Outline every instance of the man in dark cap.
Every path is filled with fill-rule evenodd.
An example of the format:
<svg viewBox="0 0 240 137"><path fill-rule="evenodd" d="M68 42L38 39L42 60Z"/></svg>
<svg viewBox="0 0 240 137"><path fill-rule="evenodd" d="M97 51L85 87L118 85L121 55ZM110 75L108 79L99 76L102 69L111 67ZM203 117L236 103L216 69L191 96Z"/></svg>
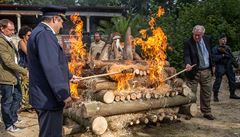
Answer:
<svg viewBox="0 0 240 137"><path fill-rule="evenodd" d="M67 60L62 48L58 42L56 35L60 30L63 26L63 23L65 19L65 15L66 8L57 6L51 6L42 9L43 13L43 17L42 21L32 32L29 39L28 43L27 48L29 63L29 96L30 104L36 109L38 116L39 127L40 127L39 137L62 137L63 108L67 108L71 106L72 102L76 100L76 98L70 95L69 80L73 80L74 81L76 77L69 73Z"/></svg>
<svg viewBox="0 0 240 137"><path fill-rule="evenodd" d="M213 85L213 89L214 99L215 102L219 102L219 100L218 95L222 79L223 75L227 74L226 75L228 79L229 88L230 94L230 98L233 99L240 99L240 97L235 94L236 87L235 78L235 73L234 73L232 64L233 62L232 52L229 46L226 45L227 41L227 38L225 34L221 34L219 37L219 45L215 46L212 50L213 55L213 59L215 63L215 77L216 77L215 81Z"/></svg>

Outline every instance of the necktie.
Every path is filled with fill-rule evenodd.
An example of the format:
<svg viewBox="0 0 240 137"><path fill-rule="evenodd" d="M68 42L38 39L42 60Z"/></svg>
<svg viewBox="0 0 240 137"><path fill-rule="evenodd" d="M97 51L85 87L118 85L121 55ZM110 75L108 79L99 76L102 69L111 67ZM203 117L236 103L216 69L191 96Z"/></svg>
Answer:
<svg viewBox="0 0 240 137"><path fill-rule="evenodd" d="M203 55L204 57L203 53L204 51L203 50L203 46L198 42L197 43L198 54L199 56L200 67L204 67L205 65L204 58Z"/></svg>

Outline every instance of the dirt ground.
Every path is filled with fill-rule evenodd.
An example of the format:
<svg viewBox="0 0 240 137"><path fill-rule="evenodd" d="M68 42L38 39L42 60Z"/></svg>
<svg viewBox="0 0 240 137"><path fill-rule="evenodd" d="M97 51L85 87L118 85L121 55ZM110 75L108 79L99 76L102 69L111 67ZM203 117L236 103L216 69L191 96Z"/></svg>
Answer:
<svg viewBox="0 0 240 137"><path fill-rule="evenodd" d="M212 102L212 111L214 115L217 119L213 121L210 121L203 118L199 111L198 115L190 120L186 120L182 117L179 122L165 123L158 126L150 126L144 127L142 126L129 128L121 134L120 132L116 135L111 133L103 135L103 137L136 137L240 137L240 100L229 99L229 95L227 83L227 80L223 80L222 84L219 98L221 102ZM20 124L16 125L22 129L19 133L9 133L5 131L4 127L2 122L0 122L0 137L38 137L38 130L37 117L35 113L22 112L20 115L23 121ZM93 136L89 133L85 133L83 134L71 135L68 137L88 137ZM240 96L240 89L237 89L236 94Z"/></svg>

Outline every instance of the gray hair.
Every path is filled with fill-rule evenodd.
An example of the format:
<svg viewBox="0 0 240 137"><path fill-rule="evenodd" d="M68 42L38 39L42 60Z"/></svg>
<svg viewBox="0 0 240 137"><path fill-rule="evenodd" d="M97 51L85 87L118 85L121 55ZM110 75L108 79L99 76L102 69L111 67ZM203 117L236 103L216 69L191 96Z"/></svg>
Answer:
<svg viewBox="0 0 240 137"><path fill-rule="evenodd" d="M204 26L200 25L196 25L196 27L195 25L192 31L192 33L198 32L202 32L204 34L205 33L205 29Z"/></svg>

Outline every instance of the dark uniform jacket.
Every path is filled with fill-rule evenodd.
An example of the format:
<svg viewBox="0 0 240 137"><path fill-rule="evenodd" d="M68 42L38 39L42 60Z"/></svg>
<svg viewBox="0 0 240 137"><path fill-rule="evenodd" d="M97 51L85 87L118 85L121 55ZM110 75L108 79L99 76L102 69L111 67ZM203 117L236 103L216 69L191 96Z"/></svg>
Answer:
<svg viewBox="0 0 240 137"><path fill-rule="evenodd" d="M231 53L232 53L232 52L229 46L226 45L222 47L225 49L228 54L226 54L225 53L225 58L222 54L224 53L222 53L218 50L220 46L218 45L216 46L212 49L212 53L213 59L215 65L216 71L216 73L224 74L227 71L231 69L232 72L233 69L232 64L232 60L230 56L231 55L227 55Z"/></svg>
<svg viewBox="0 0 240 137"><path fill-rule="evenodd" d="M193 79L197 72L199 67L199 61L196 44L196 43L192 36L191 38L185 41L184 44L184 62L185 66L188 64L192 65L197 64L197 66L193 67L194 68L190 71L185 73L186 77L190 79ZM207 37L203 36L203 40L208 51L209 55L209 70L210 68L213 74L212 68L213 64L212 66L211 49L211 40Z"/></svg>
<svg viewBox="0 0 240 137"><path fill-rule="evenodd" d="M29 97L30 103L34 108L46 110L56 110L64 108L64 100L70 96L69 81L72 76L69 72L67 60L62 48L61 48L55 35L47 25L40 23L32 32L27 45L28 50L29 76Z"/></svg>

